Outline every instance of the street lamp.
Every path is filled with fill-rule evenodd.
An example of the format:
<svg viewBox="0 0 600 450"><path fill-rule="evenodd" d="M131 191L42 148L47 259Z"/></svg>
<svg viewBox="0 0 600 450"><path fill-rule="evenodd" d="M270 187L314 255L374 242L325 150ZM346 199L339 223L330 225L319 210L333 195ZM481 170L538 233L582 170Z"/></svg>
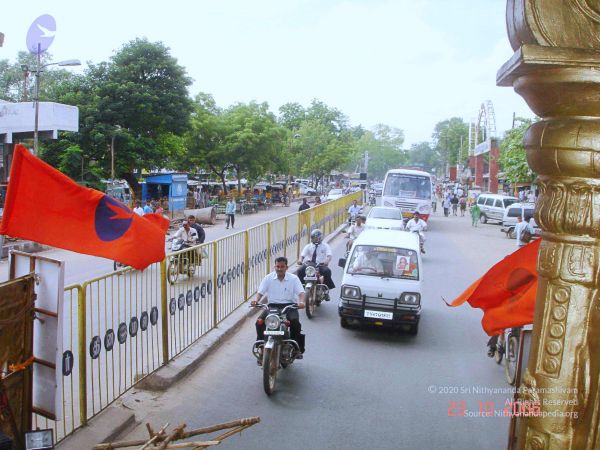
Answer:
<svg viewBox="0 0 600 450"><path fill-rule="evenodd" d="M115 138L117 134L121 129L121 125L115 125L115 128L113 134L112 132L111 141L111 148L110 146L111 154L111 180L115 180L114 154L114 146Z"/></svg>
<svg viewBox="0 0 600 450"><path fill-rule="evenodd" d="M34 135L34 139L33 152L36 156L38 152L38 134L39 112L39 94L40 74L43 68L47 67L51 65L66 66L78 66L82 63L77 59L66 60L58 62L48 63L40 66L40 56L38 53L38 62L37 67L35 73L36 80L35 97L35 112Z"/></svg>

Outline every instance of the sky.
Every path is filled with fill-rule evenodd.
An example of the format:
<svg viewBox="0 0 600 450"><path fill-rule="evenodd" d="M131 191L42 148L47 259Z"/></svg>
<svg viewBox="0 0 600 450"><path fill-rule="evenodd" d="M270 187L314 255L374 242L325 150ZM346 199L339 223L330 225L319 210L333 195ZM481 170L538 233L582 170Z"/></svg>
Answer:
<svg viewBox="0 0 600 450"><path fill-rule="evenodd" d="M513 116L534 117L525 102L510 87L496 87L496 72L513 54L506 32L505 0L182 0L169 2L153 0L106 0L99 2L29 0L26 5L16 2L5 2L0 19L0 31L5 34L4 46L0 48L0 58L15 61L18 51L26 51L26 35L30 25L40 15L51 14L58 23L55 38L49 50L53 60L80 59L83 67L68 69L83 72L87 62L98 63L109 60L124 44L138 37L163 42L194 81L190 89L192 97L199 92L210 93L221 108L239 102L266 101L274 114L284 103L297 102L306 107L315 98L344 113L352 126L361 125L368 129L380 123L404 130L406 148L423 141L430 141L436 123L454 117L460 117L466 122L476 121L482 103L489 100L493 103L498 138L511 127Z"/></svg>

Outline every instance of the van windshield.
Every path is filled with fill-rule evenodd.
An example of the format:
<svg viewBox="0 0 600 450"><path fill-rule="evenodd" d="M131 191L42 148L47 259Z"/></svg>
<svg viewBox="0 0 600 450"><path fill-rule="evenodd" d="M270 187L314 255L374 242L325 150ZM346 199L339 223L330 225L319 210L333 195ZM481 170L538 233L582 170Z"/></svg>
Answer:
<svg viewBox="0 0 600 450"><path fill-rule="evenodd" d="M354 249L348 266L347 273L364 275L368 276L397 278L415 280L419 280L419 271L418 260L416 252L412 250L399 248L367 245L357 245Z"/></svg>
<svg viewBox="0 0 600 450"><path fill-rule="evenodd" d="M404 198L427 199L431 199L431 183L429 178L423 176L419 176L400 174L389 174L385 183L383 195Z"/></svg>
<svg viewBox="0 0 600 450"><path fill-rule="evenodd" d="M516 202L518 202L517 201L516 197L515 199L505 199L503 200L504 204L504 208L506 208Z"/></svg>

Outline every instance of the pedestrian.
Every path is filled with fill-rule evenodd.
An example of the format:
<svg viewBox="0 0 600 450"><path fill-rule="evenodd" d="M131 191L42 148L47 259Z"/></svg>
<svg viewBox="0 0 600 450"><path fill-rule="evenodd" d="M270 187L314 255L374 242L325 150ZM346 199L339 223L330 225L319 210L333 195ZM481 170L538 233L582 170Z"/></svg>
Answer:
<svg viewBox="0 0 600 450"><path fill-rule="evenodd" d="M459 201L457 195L455 194L453 194L451 199L450 200L450 201L452 208L453 215L456 216L457 214L458 205Z"/></svg>
<svg viewBox="0 0 600 450"><path fill-rule="evenodd" d="M201 197L200 188L199 187L194 191L193 196L194 198L195 208L199 208L200 206L201 201Z"/></svg>
<svg viewBox="0 0 600 450"><path fill-rule="evenodd" d="M141 205L141 203L140 201L136 201L135 204L136 205L133 211L137 214L141 216L145 215L144 214L144 210Z"/></svg>
<svg viewBox="0 0 600 450"><path fill-rule="evenodd" d="M480 219L481 213L481 211L477 203L474 203L470 210L472 221L472 226L473 226L477 227Z"/></svg>
<svg viewBox="0 0 600 450"><path fill-rule="evenodd" d="M236 204L233 198L234 197L228 197L228 201L226 205L225 211L226 217L226 229L229 229L230 224L232 229L234 228Z"/></svg>
<svg viewBox="0 0 600 450"><path fill-rule="evenodd" d="M448 194L445 198L443 202L444 216L446 217L450 216L449 215L451 204L450 194Z"/></svg>
<svg viewBox="0 0 600 450"><path fill-rule="evenodd" d="M522 247L526 245L530 242L532 237L534 233L533 226L528 222L523 220L521 216L517 216L517 223L514 230L516 236L517 246L518 248Z"/></svg>
<svg viewBox="0 0 600 450"><path fill-rule="evenodd" d="M154 212L153 208L152 208L150 200L147 200L145 205L143 209L145 215L146 214L150 214Z"/></svg>
<svg viewBox="0 0 600 450"><path fill-rule="evenodd" d="M463 217L464 217L466 210L466 206L467 200L465 196L461 196L459 200L459 205L462 218Z"/></svg>
<svg viewBox="0 0 600 450"><path fill-rule="evenodd" d="M320 196L316 196L315 201L315 206L318 206L322 204L321 198Z"/></svg>
<svg viewBox="0 0 600 450"><path fill-rule="evenodd" d="M310 205L308 203L306 198L303 198L302 203L299 208L298 210L299 212L310 208Z"/></svg>

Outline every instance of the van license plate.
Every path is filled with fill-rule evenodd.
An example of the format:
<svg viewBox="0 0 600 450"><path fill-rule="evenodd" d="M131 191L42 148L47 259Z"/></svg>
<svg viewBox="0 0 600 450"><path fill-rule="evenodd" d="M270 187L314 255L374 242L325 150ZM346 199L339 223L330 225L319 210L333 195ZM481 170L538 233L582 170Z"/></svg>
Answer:
<svg viewBox="0 0 600 450"><path fill-rule="evenodd" d="M391 312L383 312L379 311L365 310L364 313L364 317L369 318L392 320L393 318L393 313Z"/></svg>
<svg viewBox="0 0 600 450"><path fill-rule="evenodd" d="M264 333L264 335L284 335L284 331L280 330L265 330Z"/></svg>

